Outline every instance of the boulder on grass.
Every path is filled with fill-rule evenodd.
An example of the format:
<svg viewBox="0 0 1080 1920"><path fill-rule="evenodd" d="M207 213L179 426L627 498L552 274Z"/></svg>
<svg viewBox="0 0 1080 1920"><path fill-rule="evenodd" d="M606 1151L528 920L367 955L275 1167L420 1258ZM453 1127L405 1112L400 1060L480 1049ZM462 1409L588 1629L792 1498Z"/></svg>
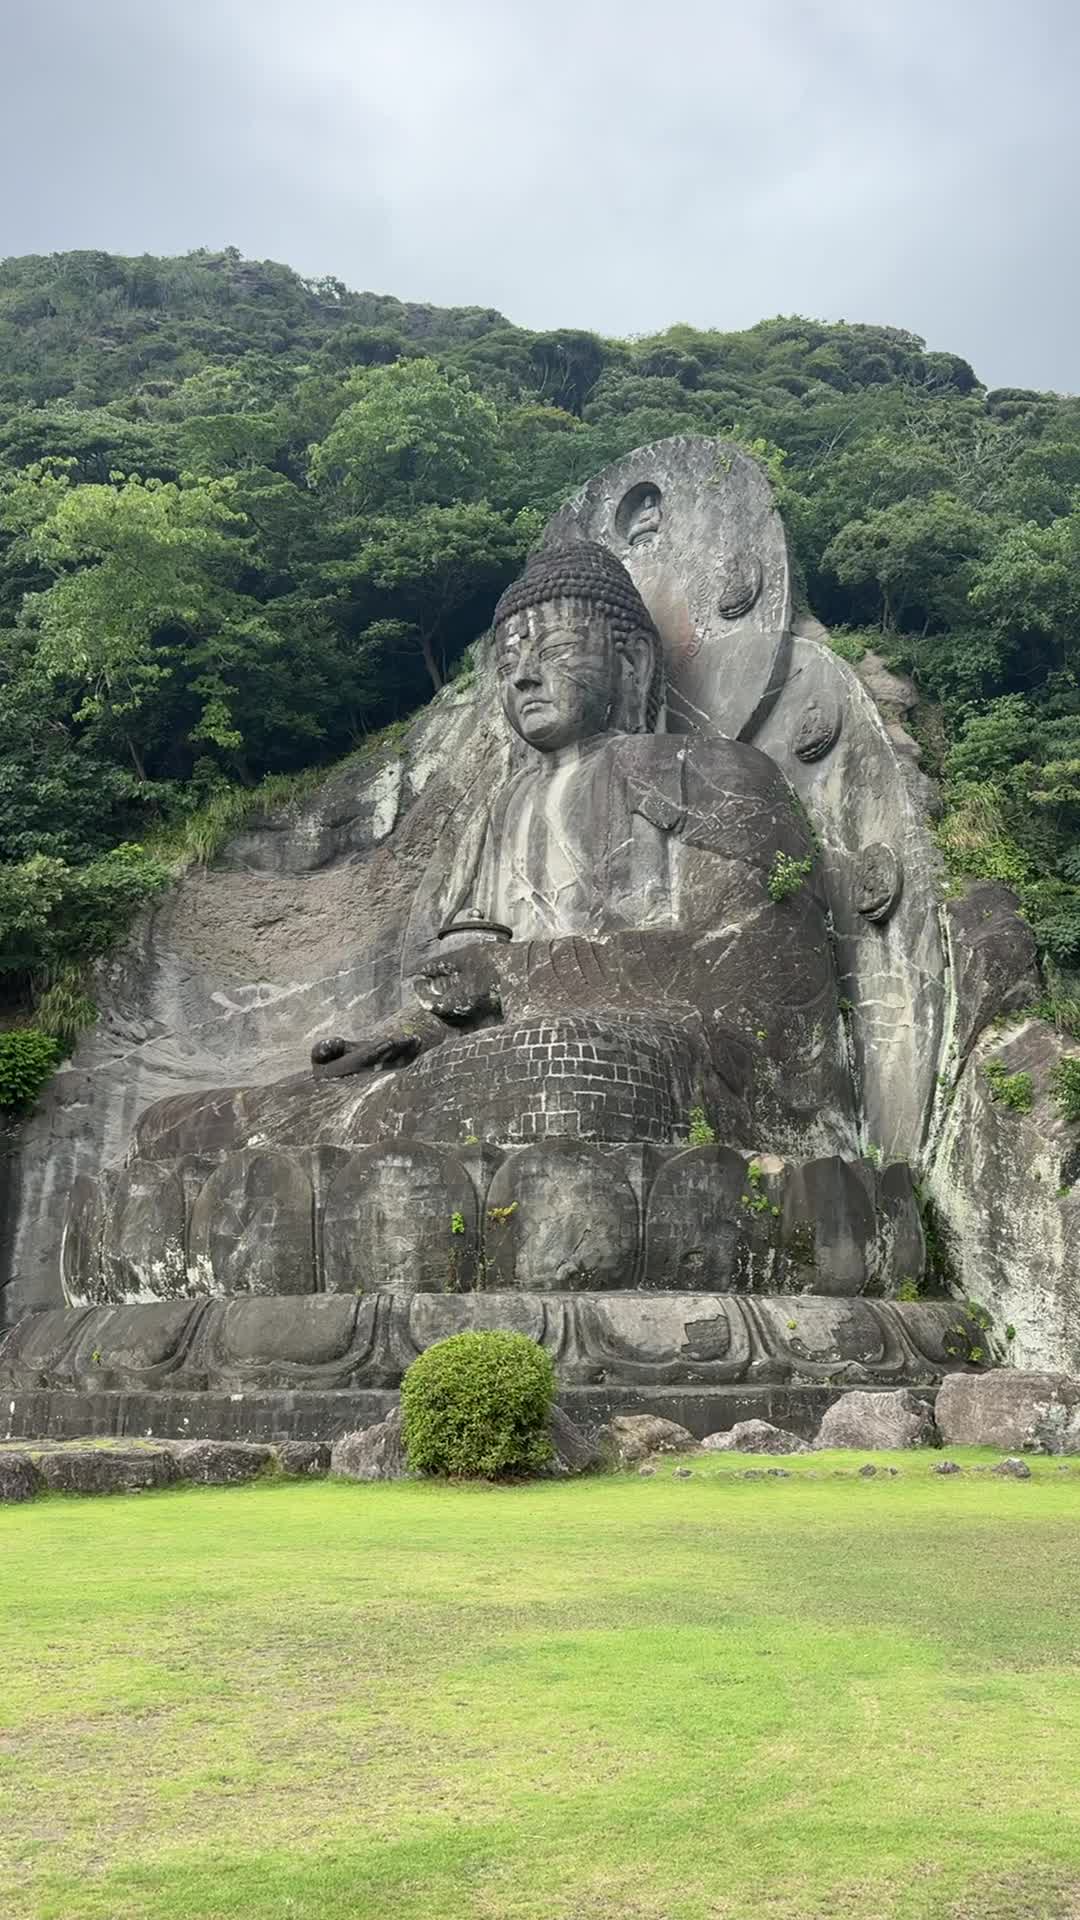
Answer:
<svg viewBox="0 0 1080 1920"><path fill-rule="evenodd" d="M179 1444L173 1451L181 1478L199 1485L224 1486L241 1484L252 1480L267 1470L275 1457L271 1446L235 1441L198 1440Z"/></svg>
<svg viewBox="0 0 1080 1920"><path fill-rule="evenodd" d="M558 1405L552 1407L548 1424L548 1432L553 1451L553 1459L546 1471L550 1474L565 1475L591 1471L601 1465L603 1456L597 1440L577 1425Z"/></svg>
<svg viewBox="0 0 1080 1920"><path fill-rule="evenodd" d="M686 1428L676 1423L657 1416L629 1414L613 1416L599 1431L597 1441L603 1457L615 1468L632 1466L657 1453L696 1451L699 1444Z"/></svg>
<svg viewBox="0 0 1080 1920"><path fill-rule="evenodd" d="M714 1452L731 1451L754 1454L785 1455L810 1452L809 1444L793 1433L760 1419L752 1419L736 1423L729 1431L711 1433L700 1443L705 1450Z"/></svg>
<svg viewBox="0 0 1080 1920"><path fill-rule="evenodd" d="M25 1453L0 1451L0 1503L15 1503L33 1498L42 1489L43 1481L31 1458Z"/></svg>
<svg viewBox="0 0 1080 1920"><path fill-rule="evenodd" d="M279 1468L284 1475L291 1477L317 1477L326 1475L330 1470L331 1446L325 1442L291 1440L277 1445L276 1452Z"/></svg>
<svg viewBox="0 0 1080 1920"><path fill-rule="evenodd" d="M344 1433L334 1441L331 1454L330 1470L332 1475L359 1481L377 1481L403 1478L406 1472L406 1461L403 1435L403 1424L400 1406L395 1406L381 1421L365 1428Z"/></svg>
<svg viewBox="0 0 1080 1920"><path fill-rule="evenodd" d="M164 1448L93 1448L85 1447L45 1453L38 1458L39 1471L47 1486L54 1492L86 1495L139 1492L169 1485L177 1479L177 1466L172 1454Z"/></svg>
<svg viewBox="0 0 1080 1920"><path fill-rule="evenodd" d="M955 1373L947 1376L938 1392L935 1415L944 1443L952 1445L990 1446L1011 1452L1032 1451L1051 1454L1080 1453L1080 1382L1059 1373L1027 1372L1003 1368L982 1374Z"/></svg>
<svg viewBox="0 0 1080 1920"><path fill-rule="evenodd" d="M881 1391L852 1390L845 1393L825 1412L815 1444L820 1448L848 1448L864 1450L909 1448L936 1444L937 1437L932 1410L908 1389Z"/></svg>

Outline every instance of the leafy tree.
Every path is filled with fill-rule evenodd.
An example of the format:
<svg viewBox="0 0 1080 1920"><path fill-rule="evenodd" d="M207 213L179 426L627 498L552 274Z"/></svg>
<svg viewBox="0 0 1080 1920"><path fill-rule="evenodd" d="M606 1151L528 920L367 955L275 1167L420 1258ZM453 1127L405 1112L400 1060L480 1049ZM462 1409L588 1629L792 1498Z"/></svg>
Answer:
<svg viewBox="0 0 1080 1920"><path fill-rule="evenodd" d="M353 397L325 439L311 450L310 474L313 485L331 490L346 506L357 512L477 500L485 494L495 474L499 424L494 407L462 377L444 373L432 359L419 359L368 369L350 379L347 390Z"/></svg>

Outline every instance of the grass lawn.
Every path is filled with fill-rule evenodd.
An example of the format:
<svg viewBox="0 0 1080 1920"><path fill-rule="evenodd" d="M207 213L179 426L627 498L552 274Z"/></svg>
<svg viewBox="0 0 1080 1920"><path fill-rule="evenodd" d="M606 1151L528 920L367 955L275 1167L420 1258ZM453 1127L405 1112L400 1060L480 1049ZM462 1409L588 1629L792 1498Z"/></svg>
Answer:
<svg viewBox="0 0 1080 1920"><path fill-rule="evenodd" d="M512 1488L274 1483L81 1500L52 1497L0 1512L0 1914L8 1920L614 1920L1076 1920L1080 1913L1080 1475L1040 1461L1030 1483L931 1474L931 1456L900 1454L898 1478L852 1476L864 1456L813 1456L785 1480L736 1478L747 1461L697 1460L693 1479L620 1477Z"/></svg>

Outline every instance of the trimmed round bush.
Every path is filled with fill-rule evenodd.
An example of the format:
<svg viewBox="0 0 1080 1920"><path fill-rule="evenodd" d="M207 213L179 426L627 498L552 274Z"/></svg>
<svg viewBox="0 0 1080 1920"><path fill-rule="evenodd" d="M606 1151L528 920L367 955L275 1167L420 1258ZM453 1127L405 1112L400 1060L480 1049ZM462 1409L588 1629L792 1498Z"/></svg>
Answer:
<svg viewBox="0 0 1080 1920"><path fill-rule="evenodd" d="M407 1464L411 1470L460 1477L499 1478L543 1470L553 1456L547 1425L555 1391L554 1367L548 1352L523 1334L500 1331L458 1333L431 1346L409 1366L402 1384L402 1413Z"/></svg>

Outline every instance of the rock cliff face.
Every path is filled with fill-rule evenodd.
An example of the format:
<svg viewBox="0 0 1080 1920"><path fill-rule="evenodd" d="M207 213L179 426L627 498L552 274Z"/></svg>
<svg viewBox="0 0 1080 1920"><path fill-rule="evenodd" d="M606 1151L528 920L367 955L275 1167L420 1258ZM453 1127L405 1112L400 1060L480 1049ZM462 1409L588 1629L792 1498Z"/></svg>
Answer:
<svg viewBox="0 0 1080 1920"><path fill-rule="evenodd" d="M507 752L491 724L490 686L479 680L447 690L420 715L403 740L348 763L303 803L251 823L212 869L191 869L137 928L122 950L99 969L95 992L102 1013L24 1127L7 1137L3 1174L3 1276L10 1282L0 1294L0 1326L12 1324L23 1312L62 1303L60 1254L67 1204L74 1180L123 1158L137 1116L155 1100L226 1082L263 1084L304 1068L314 1038L337 1027L348 1031L391 1011L397 1001L417 886L436 845L474 790L481 792L505 772Z"/></svg>

